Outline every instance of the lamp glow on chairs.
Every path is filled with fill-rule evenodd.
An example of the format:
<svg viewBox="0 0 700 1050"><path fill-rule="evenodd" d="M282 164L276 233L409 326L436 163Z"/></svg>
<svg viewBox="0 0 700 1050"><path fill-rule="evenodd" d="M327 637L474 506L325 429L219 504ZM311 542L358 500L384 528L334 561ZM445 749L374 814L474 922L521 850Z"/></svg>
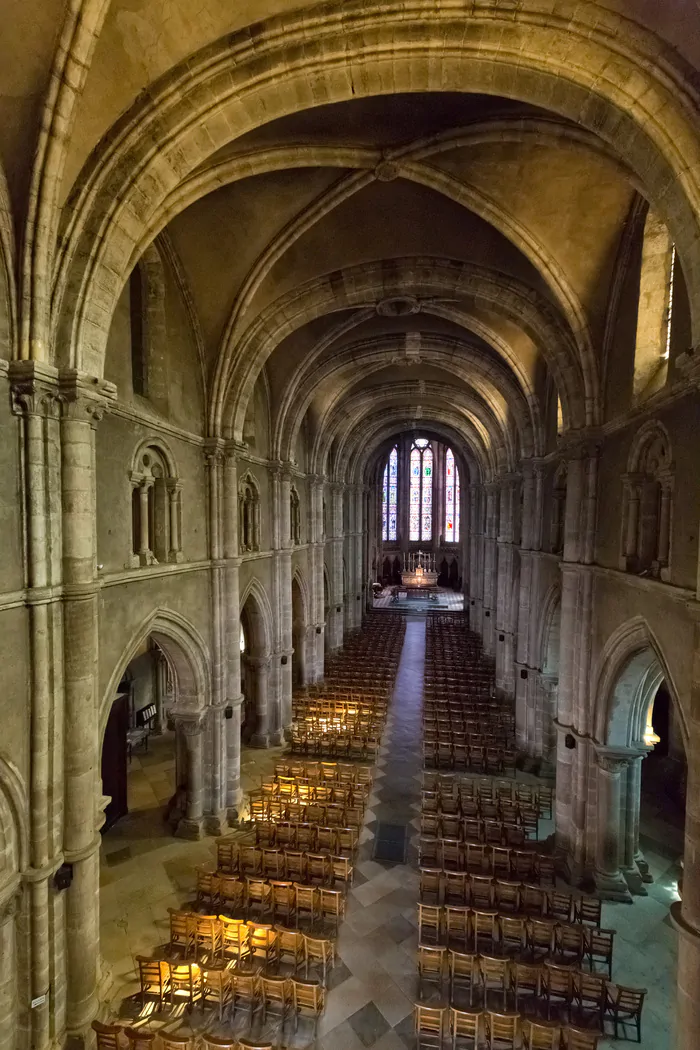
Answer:
<svg viewBox="0 0 700 1050"><path fill-rule="evenodd" d="M163 1004L170 991L170 967L167 962L160 960L154 960L138 955L136 959L139 970L142 1009L146 1005L146 997L154 997L157 1001L160 1008Z"/></svg>
<svg viewBox="0 0 700 1050"><path fill-rule="evenodd" d="M180 962L170 966L170 998L172 1007L178 1002L184 1003L187 1009L191 1010L196 1001L201 997L203 984L202 979L202 971L197 963L190 962Z"/></svg>
<svg viewBox="0 0 700 1050"><path fill-rule="evenodd" d="M218 1017L221 1022L224 1011L232 999L232 973L225 965L217 967L206 967L203 971L203 977L201 1003L203 1011L207 1002L214 1002L218 1007Z"/></svg>

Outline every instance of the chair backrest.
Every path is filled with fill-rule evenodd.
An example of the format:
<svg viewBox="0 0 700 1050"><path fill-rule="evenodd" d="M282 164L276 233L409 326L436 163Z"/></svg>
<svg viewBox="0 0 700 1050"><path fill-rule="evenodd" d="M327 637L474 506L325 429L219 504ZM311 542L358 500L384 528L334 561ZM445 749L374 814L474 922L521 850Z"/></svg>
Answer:
<svg viewBox="0 0 700 1050"><path fill-rule="evenodd" d="M555 995L568 1001L570 1001L573 995L573 975L574 971L569 967L556 964L545 959L543 966L543 980L548 995Z"/></svg>
<svg viewBox="0 0 700 1050"><path fill-rule="evenodd" d="M192 1050L194 1043L193 1037L184 1035L180 1036L176 1034L169 1034L167 1035L160 1035L160 1050Z"/></svg>
<svg viewBox="0 0 700 1050"><path fill-rule="evenodd" d="M557 1024L549 1024L526 1019L523 1023L524 1050L559 1050L561 1041L561 1026Z"/></svg>
<svg viewBox="0 0 700 1050"><path fill-rule="evenodd" d="M532 991L539 997L542 972L542 965L518 960L514 960L512 964L511 973L511 977L513 985L518 990L522 988Z"/></svg>
<svg viewBox="0 0 700 1050"><path fill-rule="evenodd" d="M169 964L162 960L155 960L141 956L137 956L136 959L139 969L139 974L142 993L158 991L157 992L161 998L163 994L169 977Z"/></svg>
<svg viewBox="0 0 700 1050"><path fill-rule="evenodd" d="M283 976L275 975L263 976L261 978L261 984L263 995L268 1001L277 1001L286 1002L290 996L291 990L289 984L289 979Z"/></svg>
<svg viewBox="0 0 700 1050"><path fill-rule="evenodd" d="M479 956L475 953L468 953L449 950L448 954L450 975L452 980L463 978L467 978L471 981L474 980L477 972Z"/></svg>
<svg viewBox="0 0 700 1050"><path fill-rule="evenodd" d="M505 984L509 976L510 970L510 959L501 957L494 957L483 954L479 956L479 968L484 982L496 981Z"/></svg>
<svg viewBox="0 0 700 1050"><path fill-rule="evenodd" d="M128 1041L129 1046L129 1050L151 1050L156 1038L156 1033L142 1028L138 1029L131 1027L124 1027L124 1034Z"/></svg>
<svg viewBox="0 0 700 1050"><path fill-rule="evenodd" d="M602 902L599 898L588 896L583 896L574 900L574 912L576 921L590 923L595 926L600 926L602 919Z"/></svg>
<svg viewBox="0 0 700 1050"><path fill-rule="evenodd" d="M474 1040L474 1046L478 1046L478 1041L484 1015L483 1011L468 1011L462 1010L452 1007L450 1010L450 1030L453 1036L459 1038L470 1038Z"/></svg>
<svg viewBox="0 0 700 1050"><path fill-rule="evenodd" d="M98 1050L120 1050L120 1044L119 1037L122 1032L122 1025L105 1024L95 1020L92 1023L92 1027L96 1034L96 1042Z"/></svg>
<svg viewBox="0 0 700 1050"><path fill-rule="evenodd" d="M581 1029L567 1024L563 1029L563 1045L566 1050L597 1050L598 1044L601 1037L599 1033L590 1029Z"/></svg>
<svg viewBox="0 0 700 1050"><path fill-rule="evenodd" d="M444 1027L445 1007L431 1007L415 1004L414 1011L415 1030L417 1035L426 1034L433 1035L441 1039Z"/></svg>
<svg viewBox="0 0 700 1050"><path fill-rule="evenodd" d="M201 1050L236 1050L238 1041L234 1039L232 1040L225 1036L219 1036L205 1031L199 1036Z"/></svg>
<svg viewBox="0 0 700 1050"><path fill-rule="evenodd" d="M432 974L442 975L444 968L444 963L446 951L446 947L430 947L423 945L419 945L418 953L419 953L418 963L420 973L423 974L427 973Z"/></svg>
<svg viewBox="0 0 700 1050"><path fill-rule="evenodd" d="M613 997L613 1001L616 1008L630 1014L641 1015L644 999L647 993L647 989L635 989L616 984Z"/></svg>
<svg viewBox="0 0 700 1050"><path fill-rule="evenodd" d="M316 981L307 981L294 978L291 978L292 994L295 1011L301 1008L310 1009L319 1014L323 1009L324 1003L324 993L322 985Z"/></svg>
<svg viewBox="0 0 700 1050"><path fill-rule="evenodd" d="M492 1011L488 1011L486 1017L486 1028L489 1047L494 1047L497 1042L501 1048L504 1044L508 1044L515 1050L518 1035L520 1014L514 1013L499 1013Z"/></svg>

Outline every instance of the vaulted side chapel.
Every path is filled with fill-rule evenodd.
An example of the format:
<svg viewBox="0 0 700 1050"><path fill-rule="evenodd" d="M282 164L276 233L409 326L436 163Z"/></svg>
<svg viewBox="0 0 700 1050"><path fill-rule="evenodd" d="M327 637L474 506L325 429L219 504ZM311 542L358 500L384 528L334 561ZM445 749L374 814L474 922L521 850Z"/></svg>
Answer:
<svg viewBox="0 0 700 1050"><path fill-rule="evenodd" d="M695 0L255 0L0 1L0 1050L309 1046L393 1050L425 1045L421 1007L446 1011L437 1046L457 1045L455 1012L481 1012L466 1047L619 1048L636 1033L621 1021L625 988L644 990L640 1041L645 1050L698 1050L700 1022L700 7ZM453 996L455 946L443 910L426 941L422 869L441 870L434 908L450 910L448 846L470 888L461 899L479 986L469 1003ZM555 895L571 894L571 927L594 899L601 930L616 929L614 970L597 969L590 929L570 951ZM530 852L551 876L537 921L552 920L551 951L540 952L514 852ZM517 882L523 956L509 942L498 906L497 850L510 850L505 882ZM474 879L488 878L494 914L490 945L480 944ZM523 962L540 967L533 1013L521 1007L514 975ZM305 856L303 877L263 867L264 846ZM201 868L244 885L233 905L220 888L203 903ZM425 948L446 949L437 992L422 988ZM255 851L251 869L221 870L221 841ZM586 1013L580 974L605 972L600 1010ZM293 887L282 925L269 880L307 889L311 919ZM551 966L569 965L569 998L553 1007ZM485 959L499 958L509 974L495 1000ZM328 934L324 901L340 880L343 903ZM283 982L281 1029L264 1027L276 1006L268 978ZM407 846L399 860L381 861L390 827ZM208 956L194 918L210 912L216 925ZM521 807L549 791L530 834ZM169 910L191 916L182 941L168 929ZM144 991L144 959L156 964L161 992ZM247 927L234 952L225 937L234 917ZM296 828L272 844L257 822ZM250 1026L235 1004L251 978ZM317 972L315 938L334 943ZM497 1042L499 1008L514 1033ZM304 1030L307 1007L321 1027ZM468 859L482 845L483 871ZM549 1023L552 1043L533 1041Z"/></svg>

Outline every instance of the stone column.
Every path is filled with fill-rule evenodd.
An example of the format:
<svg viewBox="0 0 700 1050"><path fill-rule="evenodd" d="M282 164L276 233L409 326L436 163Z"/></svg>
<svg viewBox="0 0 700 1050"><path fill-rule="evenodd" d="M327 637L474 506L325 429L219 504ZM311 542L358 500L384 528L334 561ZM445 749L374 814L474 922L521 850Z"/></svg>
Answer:
<svg viewBox="0 0 700 1050"><path fill-rule="evenodd" d="M642 761L646 756L646 752L631 756L627 764L625 791L625 829L623 845L622 867L629 886L635 894L645 895L644 882L644 874L639 865L648 870L639 848L640 809L641 791Z"/></svg>
<svg viewBox="0 0 700 1050"><path fill-rule="evenodd" d="M483 546L483 624L482 629L483 647L485 655L493 655L496 612L496 577L497 569L496 554L499 505L499 488L496 482L490 482L485 486L486 506Z"/></svg>
<svg viewBox="0 0 700 1050"><path fill-rule="evenodd" d="M343 500L344 486L340 483L333 483L330 488L331 512L331 541L330 605L331 633L330 645L332 649L340 648L343 643L343 593L344 589L343 574Z"/></svg>
<svg viewBox="0 0 700 1050"><path fill-rule="evenodd" d="M225 688L226 673L224 656L226 627L225 594L225 562L223 556L223 524L222 519L224 450L221 442L214 440L208 442L205 454L208 474L209 553L210 557L212 636L211 647L211 675L212 695L206 699L209 707L206 740L208 777L202 786L207 829L211 834L223 834L227 827L226 777L227 753L224 728Z"/></svg>
<svg viewBox="0 0 700 1050"><path fill-rule="evenodd" d="M229 820L237 819L242 796L240 783L241 711L243 700L241 688L240 631L240 592L239 581L240 559L238 545L238 529L239 513L238 502L237 449L232 443L226 446L223 467L223 526L224 592L225 702L226 796L226 806Z"/></svg>
<svg viewBox="0 0 700 1050"><path fill-rule="evenodd" d="M248 657L246 662L252 673L256 715L257 721L256 730L250 741L250 746L260 748L266 748L270 746L270 719L268 689L271 659L268 655L261 657Z"/></svg>
<svg viewBox="0 0 700 1050"><path fill-rule="evenodd" d="M64 763L64 860L73 866L73 880L65 895L66 933L66 1023L68 1035L83 1039L97 1010L99 931L99 856L100 838L97 828L97 801L101 797L96 680L98 649L98 618L95 531L96 512L95 489L95 429L108 403L117 396L114 385L103 380L68 371L60 376L63 557L64 600L63 633L65 712Z"/></svg>
<svg viewBox="0 0 700 1050"><path fill-rule="evenodd" d="M185 742L187 769L185 816L179 822L176 833L179 837L195 840L201 838L204 819L203 743L203 723L199 715L188 717L181 716L176 719L176 726Z"/></svg>
<svg viewBox="0 0 700 1050"><path fill-rule="evenodd" d="M623 501L624 515L623 562L621 567L625 570L635 569L638 556L638 543L641 490L641 476L637 474L626 474L623 479L625 488Z"/></svg>
<svg viewBox="0 0 700 1050"><path fill-rule="evenodd" d="M289 464L281 473L279 483L280 513L280 552L278 556L279 594L279 657L280 663L279 678L280 730L277 737L272 741L275 745L283 743L291 735L292 717L292 659L293 649L292 634L293 628L292 589L292 546L291 523L291 487L292 481L291 468Z"/></svg>
<svg viewBox="0 0 700 1050"><path fill-rule="evenodd" d="M16 945L17 890L0 899L0 1050L15 1050L20 1045L17 1040L18 1002L18 990L19 978Z"/></svg>
<svg viewBox="0 0 700 1050"><path fill-rule="evenodd" d="M596 888L602 897L626 901L632 897L620 869L622 853L622 778L629 761L628 756L619 754L613 750L598 748L597 753L597 832L595 870Z"/></svg>
<svg viewBox="0 0 700 1050"><path fill-rule="evenodd" d="M156 717L153 734L160 735L165 731L167 723L167 717L165 709L165 700L167 693L167 663L164 654L159 650L155 650L153 664L153 692L156 709Z"/></svg>
<svg viewBox="0 0 700 1050"><path fill-rule="evenodd" d="M63 915L55 921L50 906L49 882L62 857L62 770L60 766L63 732L63 704L62 681L51 654L51 641L60 639L62 624L56 588L61 579L60 453L58 375L56 369L31 361L13 361L9 367L14 411L21 419L25 501L27 577L26 599L32 656L30 672L31 735L30 794L30 868L22 874L28 884L30 957L27 961L29 973L23 996L32 999L45 995L47 1001L30 1012L30 1033L33 1050L45 1050L50 1041L49 1019L52 1013L56 1032L63 1033L63 975L58 976L52 991L50 984L50 953L52 942L57 956L63 951ZM6 942L15 925L13 898L7 898L0 949L0 972L8 981L16 962ZM0 1033L5 1033L13 1050L14 1016L11 1021L4 1006L0 1004Z"/></svg>
<svg viewBox="0 0 700 1050"><path fill-rule="evenodd" d="M482 486L476 483L471 483L469 487L469 532L470 552L469 556L470 566L469 589L469 617L470 629L478 633L482 633L483 585L483 511L482 505L483 491Z"/></svg>
<svg viewBox="0 0 700 1050"><path fill-rule="evenodd" d="M310 682L318 681L323 678L324 658L324 635L325 625L324 602L324 557L325 547L323 535L323 477L314 475L309 479L310 493L310 551L311 573L311 627L313 627L313 644L309 647L308 656Z"/></svg>

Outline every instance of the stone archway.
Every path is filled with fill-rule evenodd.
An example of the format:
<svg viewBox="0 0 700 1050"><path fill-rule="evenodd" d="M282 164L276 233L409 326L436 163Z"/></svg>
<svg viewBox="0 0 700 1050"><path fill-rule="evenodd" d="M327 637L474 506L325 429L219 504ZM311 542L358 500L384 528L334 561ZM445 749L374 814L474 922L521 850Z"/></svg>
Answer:
<svg viewBox="0 0 700 1050"><path fill-rule="evenodd" d="M642 763L656 742L652 727L655 700L662 685L668 690L685 746L688 738L684 717L667 663L657 642L644 620L638 618L621 626L608 641L601 660L596 690L595 757L597 819L594 857L596 882L600 892L614 899L629 899L630 892L644 892L642 885L648 870L639 848L639 839Z"/></svg>
<svg viewBox="0 0 700 1050"><path fill-rule="evenodd" d="M252 580L242 598L240 617L243 645L241 653L241 689L244 699L242 730L242 737L250 747L263 748L282 742L282 731L276 701L275 683L272 679L272 617L264 590L257 580Z"/></svg>
<svg viewBox="0 0 700 1050"><path fill-rule="evenodd" d="M0 756L0 1050L14 1050L20 1043L18 1037L21 1030L27 1027L27 1006L23 990L30 975L27 971L29 959L33 970L41 965L41 959L31 954L30 946L27 942L28 903L21 881L21 875L27 866L28 831L24 814L28 812L28 804L22 780L14 765Z"/></svg>

